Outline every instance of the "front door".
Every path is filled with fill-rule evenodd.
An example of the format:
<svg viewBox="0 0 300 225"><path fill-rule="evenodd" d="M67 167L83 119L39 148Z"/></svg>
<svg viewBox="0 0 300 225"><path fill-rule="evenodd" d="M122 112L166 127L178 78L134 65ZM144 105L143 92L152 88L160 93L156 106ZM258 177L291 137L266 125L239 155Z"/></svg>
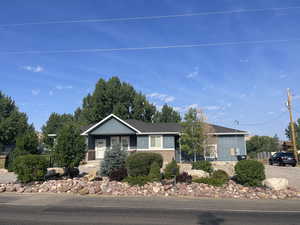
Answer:
<svg viewBox="0 0 300 225"><path fill-rule="evenodd" d="M104 158L104 154L106 149L106 139L96 139L95 142L95 147L96 159L102 159Z"/></svg>

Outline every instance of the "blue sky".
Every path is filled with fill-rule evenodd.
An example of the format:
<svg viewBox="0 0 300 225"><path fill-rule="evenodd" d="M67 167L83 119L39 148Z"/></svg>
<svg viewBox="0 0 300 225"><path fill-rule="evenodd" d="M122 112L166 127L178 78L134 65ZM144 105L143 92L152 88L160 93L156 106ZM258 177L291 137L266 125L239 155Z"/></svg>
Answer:
<svg viewBox="0 0 300 225"><path fill-rule="evenodd" d="M288 123L288 115L285 105L287 87L293 89L295 110L300 112L299 63L300 41L295 39L300 39L300 2L295 0L222 0L201 1L197 0L176 1L172 0L72 0L30 1L12 0L0 2L0 90L14 98L21 110L27 113L30 120L38 130L48 118L51 112L72 113L81 103L82 98L90 92L99 78L119 77L147 95L150 101L161 107L165 102L175 107L182 113L191 105L203 108L209 121L217 124L246 130L253 134L266 135L277 135L284 138L284 130ZM15 24L57 21L158 16L203 12L276 8L291 8L284 10L268 10L257 12L225 13L196 16L139 20L86 23L71 23L12 26L2 26L9 24ZM155 46L206 44L215 42L219 45L200 47L121 51L72 53L68 52L51 54L47 53L31 54L27 51L45 51L91 49L141 48ZM283 42L270 42L254 44L221 45L227 42L250 42L263 40L287 40ZM12 52L22 52L25 54L8 54ZM300 117L300 113L295 112L295 117ZM234 124L235 119L239 121L239 125Z"/></svg>

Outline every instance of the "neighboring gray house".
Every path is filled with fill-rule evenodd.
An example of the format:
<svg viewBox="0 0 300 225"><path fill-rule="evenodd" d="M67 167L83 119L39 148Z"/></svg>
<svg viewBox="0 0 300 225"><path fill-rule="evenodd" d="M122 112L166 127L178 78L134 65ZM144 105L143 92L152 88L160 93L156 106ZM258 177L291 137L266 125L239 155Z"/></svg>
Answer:
<svg viewBox="0 0 300 225"><path fill-rule="evenodd" d="M140 151L149 152L156 152L162 155L165 163L169 162L173 159L180 161L182 160L179 141L182 128L179 123L148 123L137 120L123 120L112 114L95 124L86 128L81 135L86 136L87 150L86 161L96 160L100 160L104 158L104 153L114 145L121 145L122 148L130 152ZM246 155L246 149L245 138L247 132L209 124L213 131L213 132L208 135L211 137L205 151L205 157L212 160L225 161L236 161L238 155Z"/></svg>

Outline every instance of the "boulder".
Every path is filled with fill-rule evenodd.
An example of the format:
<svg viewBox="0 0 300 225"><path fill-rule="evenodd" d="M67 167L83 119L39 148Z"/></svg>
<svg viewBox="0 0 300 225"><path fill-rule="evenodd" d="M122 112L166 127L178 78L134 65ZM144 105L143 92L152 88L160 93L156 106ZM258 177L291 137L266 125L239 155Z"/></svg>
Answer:
<svg viewBox="0 0 300 225"><path fill-rule="evenodd" d="M202 170L191 170L187 172L187 173L193 177L203 178L204 177L209 177L209 173L206 172Z"/></svg>
<svg viewBox="0 0 300 225"><path fill-rule="evenodd" d="M285 178L270 178L268 179L267 179L263 181L263 185L274 190L283 190L288 188L288 180Z"/></svg>
<svg viewBox="0 0 300 225"><path fill-rule="evenodd" d="M80 190L79 193L81 195L85 195L89 194L89 189L88 188L84 188Z"/></svg>
<svg viewBox="0 0 300 225"><path fill-rule="evenodd" d="M62 176L63 174L64 176L65 170L64 172L64 168L54 167L56 168L48 168L47 170L49 175L50 174L56 174L56 173Z"/></svg>
<svg viewBox="0 0 300 225"><path fill-rule="evenodd" d="M191 172L192 168L192 164L185 164L181 163L183 164L179 164L180 168L180 173L187 172L188 174L190 170Z"/></svg>

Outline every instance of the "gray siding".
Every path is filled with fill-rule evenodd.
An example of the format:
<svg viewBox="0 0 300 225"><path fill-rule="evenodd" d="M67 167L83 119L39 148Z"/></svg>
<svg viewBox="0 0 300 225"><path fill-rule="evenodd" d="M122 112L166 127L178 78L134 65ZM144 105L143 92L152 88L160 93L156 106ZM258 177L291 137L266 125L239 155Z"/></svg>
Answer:
<svg viewBox="0 0 300 225"><path fill-rule="evenodd" d="M175 138L174 136L170 136L169 134L169 136L165 135L164 137L163 135L163 149L167 149L165 148L171 149L175 149Z"/></svg>
<svg viewBox="0 0 300 225"><path fill-rule="evenodd" d="M237 157L230 154L230 149L233 148L237 148L239 149L239 153L236 155L246 155L246 149L244 136L219 136L217 137L218 141L217 147L218 149L218 161L236 161L237 159Z"/></svg>
<svg viewBox="0 0 300 225"><path fill-rule="evenodd" d="M135 134L135 131L126 126L117 120L113 118L112 118L90 132L90 134L95 135L105 135L122 134Z"/></svg>
<svg viewBox="0 0 300 225"><path fill-rule="evenodd" d="M146 136L137 136L137 149L149 149L149 136L145 135Z"/></svg>

